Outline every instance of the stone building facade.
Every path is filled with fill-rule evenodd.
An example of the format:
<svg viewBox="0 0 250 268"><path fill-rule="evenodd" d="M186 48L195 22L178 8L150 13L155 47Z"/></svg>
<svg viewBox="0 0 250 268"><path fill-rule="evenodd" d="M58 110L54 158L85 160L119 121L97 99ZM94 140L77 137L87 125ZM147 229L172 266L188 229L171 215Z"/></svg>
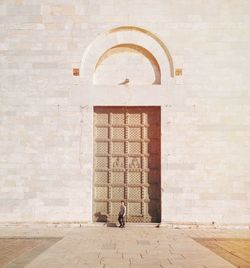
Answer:
<svg viewBox="0 0 250 268"><path fill-rule="evenodd" d="M95 0L1 0L0 5L0 217L1 223L12 222L86 222L114 220L121 200L125 200L128 207L128 222L156 222L186 224L250 225L250 80L249 76L250 64L250 2L246 0L197 1L147 0L105 1Z"/></svg>

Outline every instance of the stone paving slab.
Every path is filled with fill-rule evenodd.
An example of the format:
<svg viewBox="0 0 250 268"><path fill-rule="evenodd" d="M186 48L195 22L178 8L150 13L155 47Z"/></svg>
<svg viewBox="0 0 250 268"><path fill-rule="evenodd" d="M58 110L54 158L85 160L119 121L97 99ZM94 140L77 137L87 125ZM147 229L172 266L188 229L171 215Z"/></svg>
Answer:
<svg viewBox="0 0 250 268"><path fill-rule="evenodd" d="M58 238L63 235L63 238L44 251L41 251L39 255L26 261L25 267L30 268L60 268L79 268L132 268L149 267L166 268L170 267L175 268L181 267L204 268L228 268L236 267L206 247L197 242L193 239L222 237L223 238L233 238L250 239L250 230L210 230L212 229L195 230L143 227L134 227L132 226L124 229L103 227L89 227L60 229L56 228L40 228L38 229L30 227L13 229L14 228L0 228L0 237L11 237L16 238L33 236L40 237L54 234ZM235 250L237 250L237 245L233 244ZM243 253L247 250L243 247ZM20 268L20 265L12 268ZM242 247L241 243L238 247ZM2 257L0 251L0 258Z"/></svg>
<svg viewBox="0 0 250 268"><path fill-rule="evenodd" d="M31 260L36 258L40 254L47 249L52 245L57 242L60 238L0 238L0 267L11 268L16 268L25 267Z"/></svg>
<svg viewBox="0 0 250 268"><path fill-rule="evenodd" d="M250 266L250 239L246 239L218 238L197 238L196 241L205 246L228 261L236 266L243 268L249 268Z"/></svg>

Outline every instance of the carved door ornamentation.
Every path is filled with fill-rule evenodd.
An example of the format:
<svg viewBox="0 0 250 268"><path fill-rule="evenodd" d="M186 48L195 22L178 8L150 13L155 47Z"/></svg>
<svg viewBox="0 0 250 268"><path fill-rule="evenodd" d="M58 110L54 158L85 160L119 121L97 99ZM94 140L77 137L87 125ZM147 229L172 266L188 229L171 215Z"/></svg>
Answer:
<svg viewBox="0 0 250 268"><path fill-rule="evenodd" d="M161 168L160 157L161 153L160 146L160 107L95 107L94 112L94 194L93 192L94 221L116 221L119 210L121 200L124 200L127 207L127 216L126 220L129 222L160 222L161 216L161 209L160 174Z"/></svg>

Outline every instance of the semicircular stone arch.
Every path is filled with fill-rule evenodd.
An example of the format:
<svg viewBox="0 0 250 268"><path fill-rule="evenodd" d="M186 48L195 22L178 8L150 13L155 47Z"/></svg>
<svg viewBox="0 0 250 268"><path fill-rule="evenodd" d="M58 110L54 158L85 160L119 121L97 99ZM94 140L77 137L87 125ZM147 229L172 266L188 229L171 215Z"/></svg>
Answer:
<svg viewBox="0 0 250 268"><path fill-rule="evenodd" d="M115 85L120 84L120 85L128 83L137 84L155 84L153 85L161 84L161 72L160 67L158 62L152 53L148 50L141 46L129 43L124 43L112 47L104 52L101 56L96 64L93 82L95 84L110 84L111 81ZM128 61L135 66L132 70L130 64L127 64L127 60ZM112 72L113 76L111 80L107 74ZM125 57L120 57L120 53L125 54ZM108 64L104 64L108 62ZM144 75L142 76L142 72Z"/></svg>
<svg viewBox="0 0 250 268"><path fill-rule="evenodd" d="M174 76L174 70L172 58L167 48L161 40L154 34L142 28L131 26L122 26L110 30L99 35L87 48L84 53L81 64L81 81L85 84L100 84L97 78L98 76L97 71L103 62L104 63L108 57L113 56L119 52L126 52L128 57L127 58L127 68L132 69L140 65L140 62L135 64L130 62L131 57L136 56L133 54L141 54L141 64L150 63L154 76L153 81L149 82L149 78L146 84L165 84L171 80ZM110 71L107 75L111 76L113 71ZM112 68L112 64L111 64L105 69ZM110 81L110 84L114 84L117 82ZM152 72L148 72L149 76L153 73ZM132 54L129 56L129 49ZM119 61L116 67L119 68ZM126 72L123 77L126 78ZM147 68L146 65L143 67Z"/></svg>

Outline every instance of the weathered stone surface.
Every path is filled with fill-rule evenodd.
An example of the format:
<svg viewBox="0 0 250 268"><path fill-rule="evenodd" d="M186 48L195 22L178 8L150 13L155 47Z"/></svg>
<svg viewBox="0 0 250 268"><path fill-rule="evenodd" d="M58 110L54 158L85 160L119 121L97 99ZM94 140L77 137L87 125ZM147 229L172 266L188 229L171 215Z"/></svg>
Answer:
<svg viewBox="0 0 250 268"><path fill-rule="evenodd" d="M250 151L250 101L249 80L250 32L249 1L165 1L107 1L57 0L52 1L4 0L0 4L0 218L0 222L81 222L92 221L93 131L93 105L160 105L162 110L161 147L162 221L173 223L204 223L249 225ZM130 42L137 47L123 47L122 53L112 53L95 68L97 62L101 55L114 46ZM159 38L169 51L173 62L172 70L169 59L152 36ZM145 33L132 29L110 33L110 30L122 26L145 28ZM183 76L170 76L176 68L182 69ZM152 85L152 79L160 75L162 84ZM80 68L80 76L72 76L72 68ZM153 55L159 64L160 69L150 63L155 62L147 51ZM128 75L131 81L126 85L119 85Z"/></svg>

